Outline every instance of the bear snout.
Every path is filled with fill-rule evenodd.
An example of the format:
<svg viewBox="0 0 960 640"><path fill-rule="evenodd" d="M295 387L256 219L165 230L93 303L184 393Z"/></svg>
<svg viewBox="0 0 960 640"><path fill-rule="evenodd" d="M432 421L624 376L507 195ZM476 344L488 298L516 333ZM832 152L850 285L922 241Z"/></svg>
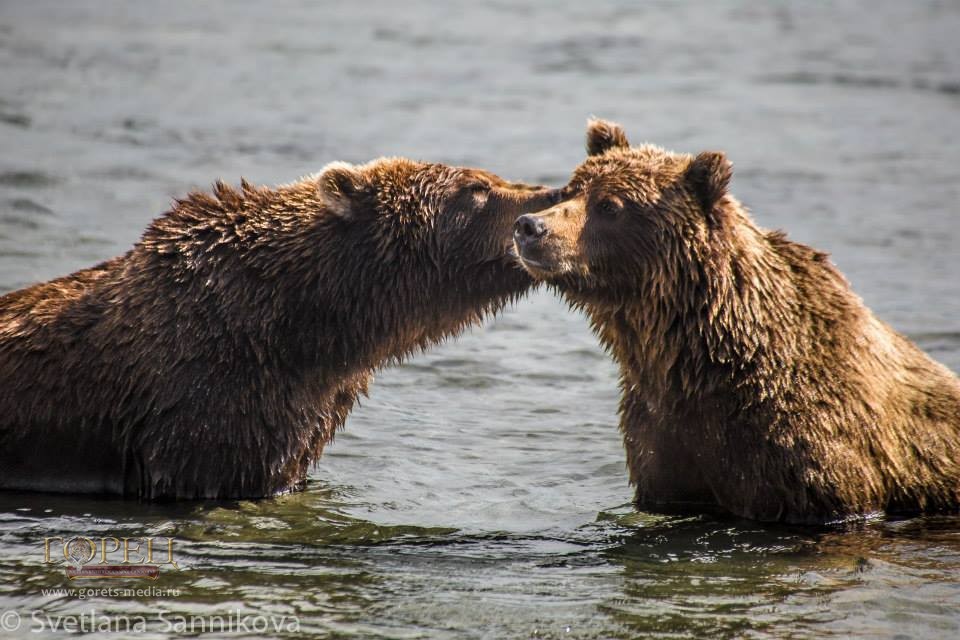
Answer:
<svg viewBox="0 0 960 640"><path fill-rule="evenodd" d="M547 226L541 217L529 214L525 214L517 218L514 227L514 237L518 244L523 245L535 242L541 239L547 232Z"/></svg>

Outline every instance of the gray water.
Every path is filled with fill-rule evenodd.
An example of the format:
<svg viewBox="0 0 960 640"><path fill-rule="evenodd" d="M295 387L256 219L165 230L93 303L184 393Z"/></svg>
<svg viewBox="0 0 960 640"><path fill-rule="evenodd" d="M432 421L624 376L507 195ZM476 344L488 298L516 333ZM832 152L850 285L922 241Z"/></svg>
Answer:
<svg viewBox="0 0 960 640"><path fill-rule="evenodd" d="M734 190L761 223L828 251L874 311L954 370L960 370L960 299L957 214L960 200L960 7L954 2L597 2L333 3L6 1L0 3L0 291L64 274L124 251L174 197L219 178L286 183L331 161L397 155L483 167L507 177L559 185L582 158L583 126L590 113L621 121L636 142L649 140L677 150L725 149L735 164ZM315 468L306 492L258 502L161 505L29 494L0 494L0 613L16 611L23 624L11 637L59 635L30 616L147 616L150 636L162 637L158 614L203 616L233 611L298 617L301 636L394 638L875 637L960 637L960 517L950 516L869 522L838 529L783 528L706 517L668 518L633 511L617 426L615 370L584 322L547 291L537 291L495 320L378 376L371 393ZM179 590L178 595L52 595L43 589L68 586L62 568L42 564L44 536L174 536L181 572L165 569L153 587Z"/></svg>

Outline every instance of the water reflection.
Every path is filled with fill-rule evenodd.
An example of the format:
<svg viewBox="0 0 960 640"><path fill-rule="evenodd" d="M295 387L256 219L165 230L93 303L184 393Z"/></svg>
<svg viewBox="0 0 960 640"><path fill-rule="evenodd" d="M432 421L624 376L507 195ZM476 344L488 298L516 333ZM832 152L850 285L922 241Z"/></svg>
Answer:
<svg viewBox="0 0 960 640"><path fill-rule="evenodd" d="M760 525L742 520L643 514L623 504L572 530L527 535L465 532L450 528L391 525L356 518L349 490L314 483L307 492L256 502L158 505L7 493L0 498L0 569L5 577L0 596L6 606L41 606L48 612L75 613L94 607L102 612L203 614L241 605L253 611L286 612L302 617L307 629L320 634L359 625L367 635L388 637L396 624L414 638L484 628L495 635L635 637L639 635L818 636L828 630L845 633L909 631L912 624L947 632L956 631L955 609L960 588L960 517L949 516L873 521L822 529ZM173 536L182 573L165 569L153 587L181 589L177 598L38 598L42 589L65 585L61 570L42 566L42 537L79 535ZM370 624L372 618L392 621L384 625Z"/></svg>

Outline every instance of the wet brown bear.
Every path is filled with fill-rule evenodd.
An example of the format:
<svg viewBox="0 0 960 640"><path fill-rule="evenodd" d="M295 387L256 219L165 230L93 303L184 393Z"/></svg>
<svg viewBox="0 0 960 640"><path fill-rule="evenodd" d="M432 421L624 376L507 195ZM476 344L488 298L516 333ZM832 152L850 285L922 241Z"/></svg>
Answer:
<svg viewBox="0 0 960 640"><path fill-rule="evenodd" d="M193 193L151 224L138 244L127 254L66 277L0 297L0 488L110 493L151 498L231 498L268 496L298 485L369 383L373 370L452 335L525 292L532 280L507 254L515 217L556 203L556 191L510 183L484 171L395 159L381 159L359 167L336 162L315 176L276 189L243 185L238 191L218 182L212 195Z"/></svg>
<svg viewBox="0 0 960 640"><path fill-rule="evenodd" d="M677 154L649 145L631 148L619 126L595 120L588 129L588 159L576 170L568 188L577 196L539 214L520 217L515 230L516 248L528 272L556 287L574 307L585 309L598 336L620 366L622 393L620 416L638 508L680 510L715 508L757 520L815 523L876 512L954 510L960 502L960 384L957 377L874 316L823 253L756 226L727 188L732 168L722 153Z"/></svg>

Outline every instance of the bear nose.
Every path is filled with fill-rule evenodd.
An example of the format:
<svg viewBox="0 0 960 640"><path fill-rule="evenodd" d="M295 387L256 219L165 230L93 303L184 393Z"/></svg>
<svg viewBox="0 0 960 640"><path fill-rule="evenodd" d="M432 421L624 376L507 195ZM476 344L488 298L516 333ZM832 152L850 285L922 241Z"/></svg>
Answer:
<svg viewBox="0 0 960 640"><path fill-rule="evenodd" d="M542 218L529 214L520 216L516 221L514 228L514 235L519 239L527 242L536 240L544 236L547 231L546 225Z"/></svg>

